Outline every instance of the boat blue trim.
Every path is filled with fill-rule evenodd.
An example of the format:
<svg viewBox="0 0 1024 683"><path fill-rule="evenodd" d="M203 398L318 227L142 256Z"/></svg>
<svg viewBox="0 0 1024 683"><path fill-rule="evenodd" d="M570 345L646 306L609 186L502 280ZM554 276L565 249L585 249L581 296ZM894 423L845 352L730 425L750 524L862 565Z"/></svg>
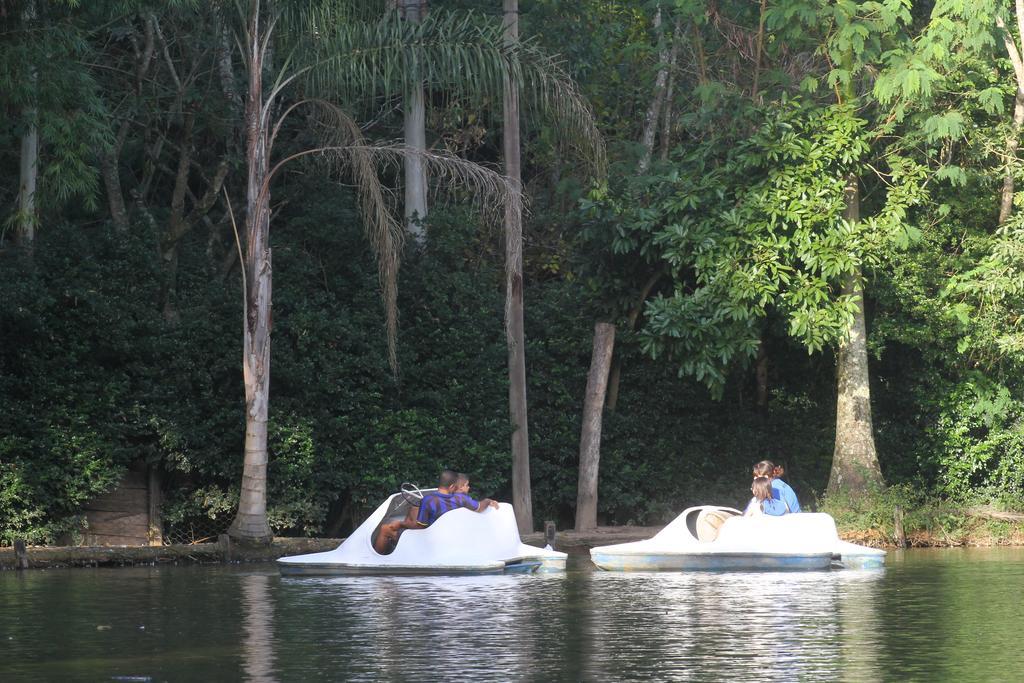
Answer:
<svg viewBox="0 0 1024 683"><path fill-rule="evenodd" d="M605 570L630 571L678 571L701 570L802 570L829 569L832 561L832 553L818 553L803 555L791 555L760 553L708 553L624 554L591 552L592 559L596 565Z"/></svg>
<svg viewBox="0 0 1024 683"><path fill-rule="evenodd" d="M331 575L405 575L409 576L426 575L477 575L500 574L504 572L505 568L501 566L484 568L474 567L401 566L397 565L367 566L363 565L358 566L339 564L316 564L310 563L294 564L278 563L279 572L283 575L322 576Z"/></svg>

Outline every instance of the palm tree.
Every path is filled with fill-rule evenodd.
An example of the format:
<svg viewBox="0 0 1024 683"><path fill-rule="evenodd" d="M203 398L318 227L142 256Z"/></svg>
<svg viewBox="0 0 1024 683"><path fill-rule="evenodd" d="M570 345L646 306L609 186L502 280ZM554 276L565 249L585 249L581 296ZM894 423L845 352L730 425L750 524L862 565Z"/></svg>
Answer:
<svg viewBox="0 0 1024 683"><path fill-rule="evenodd" d="M532 503L529 460L529 438L527 414L524 321L524 301L522 267L522 220L521 203L517 201L507 205L505 216L506 256L506 335L508 351L509 401L511 428L513 505L520 533L533 532ZM522 193L520 160L519 109L519 94L516 85L506 78L503 101L504 123L503 133L505 172L515 192ZM514 47L519 41L518 20L518 0L504 0L504 36L506 45Z"/></svg>
<svg viewBox="0 0 1024 683"><path fill-rule="evenodd" d="M474 18L435 13L421 22L406 22L393 12L376 21L359 20L345 1L328 0L312 5L307 1L278 1L273 12L260 0L247 0L239 45L243 48L249 85L244 114L246 136L247 198L244 232L240 239L244 299L243 362L246 405L246 435L239 509L228 533L241 540L268 541L272 534L266 517L267 427L269 410L271 277L270 220L270 183L282 165L299 157L330 155L342 161L356 179L369 238L377 257L387 321L387 340L392 367L397 369L395 349L397 330L397 272L404 231L389 211L376 170L380 163L394 163L415 154L432 176L465 187L502 211L508 202L518 207L521 195L503 176L465 160L395 145L370 145L362 138L360 129L336 102L357 103L369 96L399 96L408 91L410 75L428 86L449 88L481 98L501 91L506 81L524 88L536 105L557 113L563 125L572 126L598 166L603 163L603 150L588 109L559 65L533 46L503 45L500 26L478 25ZM333 133L321 144L272 163L273 144L284 120L300 107L315 110ZM285 27L275 47L285 56L279 71L264 91L272 38L277 26ZM279 101L286 88L300 82L311 95L284 106ZM404 68L415 62L417 69Z"/></svg>
<svg viewBox="0 0 1024 683"><path fill-rule="evenodd" d="M416 80L414 70L409 88L404 98L403 112L405 144L412 153L404 159L405 191L404 212L408 234L419 243L425 242L426 237L423 222L427 216L427 178L420 155L415 152L426 152L425 92L422 81ZM406 21L418 22L425 18L428 6L427 0L399 0L398 4Z"/></svg>

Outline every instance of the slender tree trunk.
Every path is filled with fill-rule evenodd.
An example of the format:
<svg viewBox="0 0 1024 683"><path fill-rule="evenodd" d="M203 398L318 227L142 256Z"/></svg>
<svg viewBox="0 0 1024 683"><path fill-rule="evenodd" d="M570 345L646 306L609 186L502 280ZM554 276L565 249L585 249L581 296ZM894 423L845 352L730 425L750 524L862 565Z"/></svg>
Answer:
<svg viewBox="0 0 1024 683"><path fill-rule="evenodd" d="M703 43L703 39L698 24L695 22L691 24L691 29L694 55L697 67L698 84L702 85L706 85L709 80L707 69L707 62Z"/></svg>
<svg viewBox="0 0 1024 683"><path fill-rule="evenodd" d="M178 247L180 239L187 230L185 226L185 199L188 188L189 174L192 158L192 149L195 114L187 111L183 116L178 163L175 175L175 181L171 196L171 209L166 230L161 246L161 252L163 271L163 283L160 294L161 298L160 306L165 322L177 322L178 318L175 303L179 251Z"/></svg>
<svg viewBox="0 0 1024 683"><path fill-rule="evenodd" d="M661 161L667 161L671 146L671 131L673 119L673 100L675 80L674 73L670 73L666 90L665 103L662 116L663 120L662 127L662 133L660 143L660 157Z"/></svg>
<svg viewBox="0 0 1024 683"><path fill-rule="evenodd" d="M653 152L656 134L659 122L659 115L664 101L669 69L670 53L669 42L663 39L662 16L662 9L659 4L653 22L656 35L662 44L659 52L660 64L655 80L651 101L644 119L644 126L641 136L642 154L637 169L642 176L649 168Z"/></svg>
<svg viewBox="0 0 1024 683"><path fill-rule="evenodd" d="M27 107L23 112L27 125L21 139L19 202L19 212L17 224L16 242L24 249L31 250L34 246L37 215L35 196L37 187L39 152L38 143L38 133L36 122L37 110L33 107Z"/></svg>
<svg viewBox="0 0 1024 683"><path fill-rule="evenodd" d="M38 111L34 104L23 108L23 117L26 127L21 138L20 161L19 206L16 234L16 242L27 251L31 251L34 245L37 219L36 196L38 173L39 147L37 121ZM23 11L23 17L26 27L31 28L36 19L35 2L30 0ZM34 91L37 79L37 73L34 66L30 66L28 77Z"/></svg>
<svg viewBox="0 0 1024 683"><path fill-rule="evenodd" d="M609 412L614 412L617 407L623 364L621 354L614 356L609 378L606 406ZM650 277L643 287L635 304L630 310L627 319L628 324L627 331L634 332L637 328L637 324L648 296L663 274L658 272Z"/></svg>
<svg viewBox="0 0 1024 683"><path fill-rule="evenodd" d="M763 416L767 415L768 411L768 356L766 348L766 343L767 333L762 334L755 363L756 393L756 403L759 414Z"/></svg>
<svg viewBox="0 0 1024 683"><path fill-rule="evenodd" d="M268 542L273 538L266 515L268 446L267 442L270 366L271 288L271 251L269 245L269 220L270 216L268 128L263 109L262 75L264 54L260 29L260 1L251 0L248 22L248 61L249 89L245 108L247 172L247 209L245 229L245 314L243 330L243 369L246 405L246 426L243 473L238 512L228 532L233 537L249 541Z"/></svg>
<svg viewBox="0 0 1024 683"><path fill-rule="evenodd" d="M609 323L599 323L595 325L591 366L589 371L584 404L581 431L580 457L575 526L576 532L597 528L598 479L603 407L614 344L615 326Z"/></svg>
<svg viewBox="0 0 1024 683"><path fill-rule="evenodd" d="M129 216L120 179L120 155L129 134L132 125L130 112L121 124L111 148L99 154L101 174L105 189L112 221L119 232L124 233L129 230ZM142 98L143 86L151 66L156 46L153 14L143 17L143 41L140 46L133 34L132 42L135 60L135 77L133 97L137 108ZM140 205L144 200L147 182L142 182L138 198ZM156 164L149 164L151 174Z"/></svg>
<svg viewBox="0 0 1024 683"><path fill-rule="evenodd" d="M99 157L101 174L105 189L112 221L119 232L126 233L129 228L129 221L127 209L121 186L119 174L119 155L114 151L100 153Z"/></svg>
<svg viewBox="0 0 1024 683"><path fill-rule="evenodd" d="M842 284L842 295L856 297L857 309L847 339L840 344L837 360L838 387L835 447L832 467L827 490L829 494L844 492L858 494L883 483L874 441L870 395L863 283L860 268L844 277ZM859 222L859 186L857 177L851 174L847 177L845 193L846 209L843 216L850 222Z"/></svg>
<svg viewBox="0 0 1024 683"><path fill-rule="evenodd" d="M764 38L765 31L764 30L766 14L766 0L760 0L759 15L759 23L756 41L755 62L753 80L751 91L751 99L756 102L758 101L759 85Z"/></svg>
<svg viewBox="0 0 1024 683"><path fill-rule="evenodd" d="M229 26L225 21L220 27L218 34L219 40L216 52L217 69L222 91L229 104L231 113L234 115L232 120L237 121L237 117L242 115L243 107L242 99L236 89L234 67L232 58L233 46L233 40Z"/></svg>
<svg viewBox="0 0 1024 683"><path fill-rule="evenodd" d="M526 388L523 279L522 270L522 196L518 91L506 77L503 97L504 125L503 135L505 172L512 186L513 196L506 209L505 218L506 253L506 324L507 330L510 416L512 431L511 439L513 504L520 533L533 532L533 526ZM515 45L518 41L518 0L504 0L504 38L507 45Z"/></svg>
<svg viewBox="0 0 1024 683"><path fill-rule="evenodd" d="M1017 169L1017 154L1021 129L1024 122L1024 59L1022 55L1024 51L1024 0L1015 0L1015 12L1021 45L1015 42L1011 33L1000 16L996 15L996 23L1003 33L1004 46L1014 71L1017 87L1015 97L1015 104L1010 133L1006 143L1006 172L1001 192L998 222L1000 226L1008 220L1012 212L1015 181L1014 174Z"/></svg>
<svg viewBox="0 0 1024 683"><path fill-rule="evenodd" d="M607 410L612 413L616 412L619 393L623 363L621 355L614 357L609 374L606 404Z"/></svg>
<svg viewBox="0 0 1024 683"><path fill-rule="evenodd" d="M669 62L669 68L668 81L665 92L663 108L660 147L660 157L662 161L667 160L671 147L671 133L674 115L674 97L675 75L682 39L682 22L677 19L675 25Z"/></svg>
<svg viewBox="0 0 1024 683"><path fill-rule="evenodd" d="M1002 187L998 220L998 224L1002 225L1008 220L1012 213L1015 184L1014 174L1017 168L1017 154L1022 125L1024 121L1024 92L1019 85L1015 98L1015 104L1010 133L1006 143L1006 153L1007 164L1006 173Z"/></svg>
<svg viewBox="0 0 1024 683"><path fill-rule="evenodd" d="M426 150L425 117L425 95L422 81L417 81L410 89L405 98L404 115L404 127L405 145L412 154L406 155L403 160L405 184L405 217L408 232L418 244L423 244L427 238L422 223L427 217L427 179L423 154ZM418 23L425 17L427 0L402 0L403 15L405 20Z"/></svg>

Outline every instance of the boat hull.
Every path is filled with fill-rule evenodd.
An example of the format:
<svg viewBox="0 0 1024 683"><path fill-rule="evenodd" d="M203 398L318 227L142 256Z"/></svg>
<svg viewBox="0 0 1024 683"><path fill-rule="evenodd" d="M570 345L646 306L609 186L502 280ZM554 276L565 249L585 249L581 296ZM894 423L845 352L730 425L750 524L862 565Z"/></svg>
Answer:
<svg viewBox="0 0 1024 683"><path fill-rule="evenodd" d="M293 565L279 562L278 567L281 574L291 576L367 575L394 575L417 576L440 575L478 575L501 574L506 571L505 566L484 567L474 566L461 567L457 566L448 567L428 566L410 566L392 565L388 566L372 565L350 565L338 563L330 563L318 564L306 563L299 565Z"/></svg>
<svg viewBox="0 0 1024 683"><path fill-rule="evenodd" d="M803 555L789 555L758 553L660 553L637 555L591 552L591 558L595 565L604 570L615 571L760 571L788 571L825 570L830 568L832 561L832 553L828 552Z"/></svg>
<svg viewBox="0 0 1024 683"><path fill-rule="evenodd" d="M565 570L565 560L560 562L536 558L522 558L485 566L391 565L387 566L338 563L298 563L278 562L279 571L283 575L323 576L328 575L404 575L408 576L522 574Z"/></svg>

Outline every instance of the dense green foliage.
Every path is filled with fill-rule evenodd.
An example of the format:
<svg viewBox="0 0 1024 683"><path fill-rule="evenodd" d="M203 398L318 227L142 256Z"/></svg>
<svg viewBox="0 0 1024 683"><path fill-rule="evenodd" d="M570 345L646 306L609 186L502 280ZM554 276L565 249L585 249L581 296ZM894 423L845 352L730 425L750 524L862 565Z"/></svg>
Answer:
<svg viewBox="0 0 1024 683"><path fill-rule="evenodd" d="M536 54L559 53L596 116L611 158L609 176L594 183L559 123L540 116L525 128L524 178L531 200L524 249L528 394L535 517L571 524L575 508L581 412L595 320L615 321L621 385L603 424L599 507L602 523L658 522L694 502L743 504L751 463L765 457L782 461L803 502L815 506L828 481L835 427L835 351L856 303L836 287L843 273L865 270L875 439L889 491L873 514L939 497L956 505L991 502L1013 507L1024 501L1024 201L1001 227L996 219L1005 173L1021 181L1018 162L1005 156L1015 87L992 6L951 3L768 1L759 56L757 2L662 2L662 29L652 28L659 2L522 0L523 30ZM222 164L236 215L245 192L236 97L243 74L237 55L224 61L220 7L115 2L45 11L29 27L15 2L0 5L0 105L0 199L8 228L17 207L19 147L27 109L36 109L42 142L38 238L32 250L16 248L7 229L0 238L0 540L54 541L79 531L84 502L115 485L127 469L152 464L162 473L164 519L171 529L198 520L226 526L237 504L245 421L241 369L241 295L231 220L223 200L197 210ZM511 495L502 238L492 220L443 183L432 207L426 248L408 248L400 265L398 374L389 368L377 265L365 235L355 193L324 176L321 165L299 163L274 184L274 276L268 515L275 532L341 534L404 480L430 485L441 466L470 472L477 492L506 499ZM499 103L440 80L432 85L428 125L433 146L489 165L500 161ZM362 64L354 81L330 96L363 98L347 104L371 141L393 141L403 126L392 92L401 79ZM637 172L638 144L653 85L670 41L678 41L670 107L648 170ZM477 3L436 1L436 25L495 33L499 2L474 15L451 15ZM116 226L99 168L115 150L130 228ZM277 141L281 156L308 147L316 120L293 117ZM843 221L843 184L851 173L860 179L863 221ZM152 61L140 68L148 30L155 26ZM192 175L177 185L183 148ZM168 228L175 215L191 219L180 234ZM767 367L767 385L759 387L754 367Z"/></svg>

